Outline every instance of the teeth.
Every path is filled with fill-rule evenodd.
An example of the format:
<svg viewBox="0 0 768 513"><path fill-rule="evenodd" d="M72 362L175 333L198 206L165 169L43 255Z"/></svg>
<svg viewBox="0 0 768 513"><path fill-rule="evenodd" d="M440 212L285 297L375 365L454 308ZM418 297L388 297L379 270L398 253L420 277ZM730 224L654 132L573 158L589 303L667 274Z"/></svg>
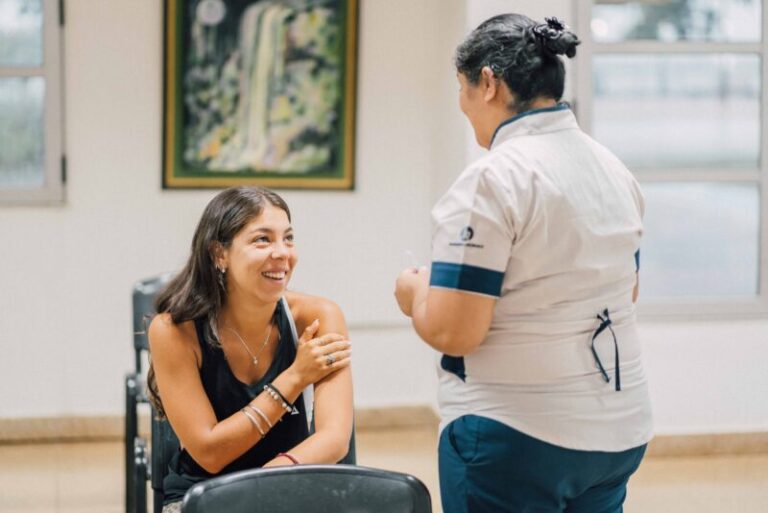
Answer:
<svg viewBox="0 0 768 513"><path fill-rule="evenodd" d="M274 279L283 279L287 273L283 272L264 272L263 275L269 278Z"/></svg>

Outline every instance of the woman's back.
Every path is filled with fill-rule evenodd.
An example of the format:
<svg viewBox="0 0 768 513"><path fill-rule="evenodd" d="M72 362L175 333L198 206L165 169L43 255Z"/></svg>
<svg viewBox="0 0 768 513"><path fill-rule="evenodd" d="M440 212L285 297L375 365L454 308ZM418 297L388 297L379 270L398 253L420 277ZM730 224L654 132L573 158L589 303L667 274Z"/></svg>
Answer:
<svg viewBox="0 0 768 513"><path fill-rule="evenodd" d="M630 305L636 270L634 256L642 231L642 197L636 181L621 162L580 130L570 109L563 108L552 111L530 114L500 128L488 155L470 167L454 187L461 194L474 194L478 181L485 180L499 191L492 198L484 197L476 201L498 201L504 211L504 228L511 241L496 320L561 318L579 319L579 310L588 311L589 316L605 307L625 308ZM477 178L477 174L488 174L489 178ZM434 212L440 218L439 203Z"/></svg>
<svg viewBox="0 0 768 513"><path fill-rule="evenodd" d="M471 247L464 246L466 260L474 253L507 251L495 259L506 262L500 294L487 335L480 345L461 359L466 379L458 380L441 367L440 407L445 424L480 407L485 415L559 446L596 450L621 450L647 442L651 428L646 381L640 358L641 350L636 330L632 292L636 278L635 256L642 231L642 197L633 177L617 159L580 130L571 111L565 105L531 112L499 127L489 154L466 170L433 211L436 223L462 223L446 220L442 213L455 211L457 202L471 205L470 226L473 218L495 218L495 227L472 235ZM590 349L591 336L602 322L596 317L608 308L620 349L619 359L624 390L619 394L601 377ZM614 347L608 331L597 340L596 350L607 372L614 372ZM435 246L452 252L458 243L439 239Z"/></svg>

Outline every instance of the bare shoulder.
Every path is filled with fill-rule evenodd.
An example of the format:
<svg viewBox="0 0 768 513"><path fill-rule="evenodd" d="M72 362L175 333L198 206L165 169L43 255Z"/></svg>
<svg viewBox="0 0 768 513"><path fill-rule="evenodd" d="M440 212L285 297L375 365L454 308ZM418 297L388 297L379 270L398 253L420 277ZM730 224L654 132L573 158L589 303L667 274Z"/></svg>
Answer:
<svg viewBox="0 0 768 513"><path fill-rule="evenodd" d="M286 297L288 304L297 326L299 333L307 326L312 323L315 319L319 319L321 323L321 332L324 324L332 331L346 331L346 325L343 313L338 304L327 298L320 296L315 296L297 292L286 292Z"/></svg>
<svg viewBox="0 0 768 513"><path fill-rule="evenodd" d="M198 355L199 349L197 342L197 335L193 321L187 321L177 324L172 321L170 314L166 313L162 313L155 316L149 327L148 336L150 352L155 360L164 356L175 357L190 353L195 355L195 359L199 361Z"/></svg>

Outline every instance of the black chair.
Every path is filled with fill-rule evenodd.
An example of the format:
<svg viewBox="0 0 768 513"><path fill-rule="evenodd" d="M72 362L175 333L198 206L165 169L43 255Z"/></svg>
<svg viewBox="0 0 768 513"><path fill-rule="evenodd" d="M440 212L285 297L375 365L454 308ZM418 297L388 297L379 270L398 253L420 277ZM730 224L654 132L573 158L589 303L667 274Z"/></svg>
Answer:
<svg viewBox="0 0 768 513"><path fill-rule="evenodd" d="M134 466L135 466L133 483L136 508L134 513L147 513L147 507L146 482L150 481L152 492L153 513L161 513L164 499L164 493L163 482L168 473L170 461L180 446L179 441L168 421L159 419L152 407L151 434L151 451L147 449L146 442L143 438L137 436L134 448ZM355 435L353 429L348 453L340 463L351 466L356 464L356 456Z"/></svg>
<svg viewBox="0 0 768 513"><path fill-rule="evenodd" d="M149 469L146 462L148 453L146 441L138 434L138 414L139 406L148 403L143 365L143 358L148 352L147 328L154 314L154 301L157 294L172 279L172 274L168 273L143 280L135 284L132 291L134 370L125 376L125 449L125 497L126 513L146 513L146 483L151 475L153 490L158 486L157 479L159 479L159 490L162 491L162 483L163 471L154 472ZM168 451L172 451L173 439L178 448L178 442L173 434L169 439ZM154 439L157 428L153 419L152 428L153 446L157 446ZM159 512L162 506L162 496L159 510L156 501L155 511ZM155 413L152 409L151 416L155 419Z"/></svg>
<svg viewBox="0 0 768 513"><path fill-rule="evenodd" d="M149 347L147 335L147 328L154 315L154 300L157 294L172 278L173 274L165 274L140 281L133 288L133 314L135 371L126 375L125 382L126 409L125 416L125 477L126 513L147 513L147 480L151 483L153 509L153 513L161 513L164 498L163 481L168 472L168 466L172 457L179 449L179 441L167 420L159 420L155 410L151 407L151 450L147 446L147 441L138 434L138 409L140 404L148 403L146 392L146 381L142 367L143 356L148 353ZM356 464L356 451L355 434L353 429L348 453L340 463L350 465Z"/></svg>
<svg viewBox="0 0 768 513"><path fill-rule="evenodd" d="M181 513L254 513L259 512L282 513L342 513L431 513L431 501L429 492L424 484L414 476L396 472L357 466L341 465L303 465L249 470L215 478L195 485L185 495Z"/></svg>

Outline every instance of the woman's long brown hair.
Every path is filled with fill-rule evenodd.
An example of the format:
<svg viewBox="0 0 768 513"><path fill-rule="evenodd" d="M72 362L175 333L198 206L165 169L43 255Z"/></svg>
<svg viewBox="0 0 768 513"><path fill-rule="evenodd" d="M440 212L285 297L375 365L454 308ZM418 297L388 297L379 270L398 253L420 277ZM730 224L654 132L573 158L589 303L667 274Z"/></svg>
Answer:
<svg viewBox="0 0 768 513"><path fill-rule="evenodd" d="M155 312L169 314L173 323L178 324L194 319L205 318L205 337L211 344L218 344L217 317L227 298L226 286L220 278L214 255L214 249L217 244L224 248L230 247L233 239L249 222L261 214L267 203L286 212L290 222L290 212L286 203L279 195L265 188L253 186L241 186L224 190L211 200L204 211L194 234L189 258L184 268L158 295L155 301ZM151 358L147 379L148 397L159 417L164 418L165 412L157 385Z"/></svg>

